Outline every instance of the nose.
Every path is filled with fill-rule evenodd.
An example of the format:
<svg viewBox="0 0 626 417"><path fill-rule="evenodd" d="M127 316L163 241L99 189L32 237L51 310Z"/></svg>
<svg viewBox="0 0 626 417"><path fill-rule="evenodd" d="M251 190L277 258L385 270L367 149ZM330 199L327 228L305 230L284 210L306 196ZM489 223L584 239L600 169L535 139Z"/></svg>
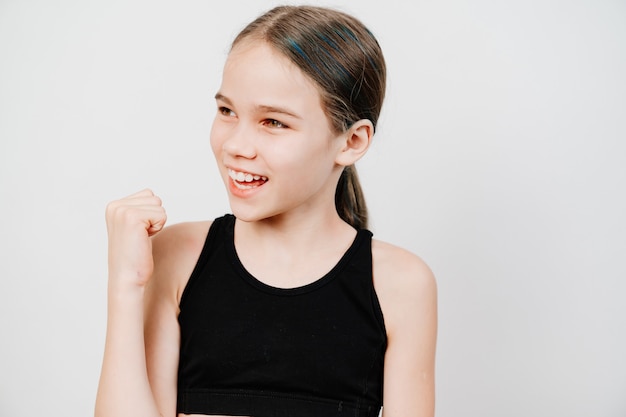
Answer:
<svg viewBox="0 0 626 417"><path fill-rule="evenodd" d="M236 127L229 132L223 143L223 151L233 157L241 157L243 158L252 159L256 157L256 147L254 141L254 130L242 122Z"/></svg>

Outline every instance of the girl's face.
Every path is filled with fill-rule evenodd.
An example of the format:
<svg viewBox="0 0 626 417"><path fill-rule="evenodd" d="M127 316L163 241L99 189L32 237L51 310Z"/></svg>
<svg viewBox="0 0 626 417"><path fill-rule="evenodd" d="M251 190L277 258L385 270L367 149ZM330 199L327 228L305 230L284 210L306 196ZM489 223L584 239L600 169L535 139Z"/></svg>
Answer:
<svg viewBox="0 0 626 417"><path fill-rule="evenodd" d="M221 87L216 95L217 111L211 133L211 145L228 191L231 208L237 217L245 221L259 220L289 213L307 215L320 208L334 210L334 193L342 167L336 163L336 157L342 147L341 135L333 131L321 103L320 95L314 84L284 56L262 41L243 41L231 51L225 65Z"/></svg>

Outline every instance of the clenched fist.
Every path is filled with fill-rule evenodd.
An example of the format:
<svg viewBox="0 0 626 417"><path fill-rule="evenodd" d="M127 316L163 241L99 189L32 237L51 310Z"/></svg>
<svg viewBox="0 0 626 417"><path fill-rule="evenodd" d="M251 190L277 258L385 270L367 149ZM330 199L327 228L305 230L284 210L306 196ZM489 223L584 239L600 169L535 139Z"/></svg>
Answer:
<svg viewBox="0 0 626 417"><path fill-rule="evenodd" d="M106 209L106 217L108 237L109 265L109 281L110 289L123 291L128 288L144 287L152 275L154 266L151 237L163 229L166 221L166 214L161 201L151 190L143 190L122 199L109 203Z"/></svg>

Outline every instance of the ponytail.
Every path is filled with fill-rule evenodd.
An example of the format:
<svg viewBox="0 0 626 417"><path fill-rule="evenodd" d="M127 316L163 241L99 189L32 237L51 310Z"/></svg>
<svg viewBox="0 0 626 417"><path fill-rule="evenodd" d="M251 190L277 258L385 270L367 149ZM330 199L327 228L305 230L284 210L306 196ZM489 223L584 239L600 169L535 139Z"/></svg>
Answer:
<svg viewBox="0 0 626 417"><path fill-rule="evenodd" d="M345 167L339 179L335 195L335 203L337 211L340 217L354 228L359 229L364 229L368 227L368 214L366 204L363 193L356 170L355 165Z"/></svg>

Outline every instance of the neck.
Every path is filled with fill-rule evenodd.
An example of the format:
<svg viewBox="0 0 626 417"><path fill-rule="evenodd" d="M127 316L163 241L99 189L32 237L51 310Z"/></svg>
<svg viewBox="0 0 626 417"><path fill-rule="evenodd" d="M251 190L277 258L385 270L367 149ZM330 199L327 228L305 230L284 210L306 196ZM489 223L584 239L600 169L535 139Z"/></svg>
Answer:
<svg viewBox="0 0 626 417"><path fill-rule="evenodd" d="M305 285L321 277L335 265L353 242L356 232L351 226L346 223L334 212L312 216L278 216L255 222L245 222L238 219L235 225L235 244L238 255L247 270L258 279L270 285L287 288Z"/></svg>
<svg viewBox="0 0 626 417"><path fill-rule="evenodd" d="M317 211L313 213L287 213L254 222L245 222L237 219L236 230L236 237L247 240L254 241L255 245L262 244L276 245L288 247L295 247L304 246L308 248L317 241L322 241L328 244L328 240L339 237L346 234L350 234L353 228L342 220L333 207L332 209L324 212Z"/></svg>

